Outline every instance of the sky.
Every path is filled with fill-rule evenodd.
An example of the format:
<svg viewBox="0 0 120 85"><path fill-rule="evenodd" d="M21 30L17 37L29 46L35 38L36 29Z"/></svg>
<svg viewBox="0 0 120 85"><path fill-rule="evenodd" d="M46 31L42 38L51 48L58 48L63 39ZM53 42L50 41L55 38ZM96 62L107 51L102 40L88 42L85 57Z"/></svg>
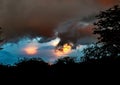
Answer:
<svg viewBox="0 0 120 85"><path fill-rule="evenodd" d="M69 49L68 47L64 49L66 50L63 51L55 50L57 45L60 41L60 38L57 38L48 42L43 43L39 43L39 41L42 39L39 37L37 37L33 39L31 39L27 37L22 39L17 43L8 43L3 45L2 48L4 48L4 49L0 51L0 63L6 65L15 65L15 64L20 62L21 60L28 59L36 58L37 59L41 59L48 63L54 64L57 59L62 58L68 56L77 57L75 56L80 57L82 57L83 53L78 53L81 51L83 51L81 50L87 47L84 45L80 45L75 48L77 49Z"/></svg>
<svg viewBox="0 0 120 85"><path fill-rule="evenodd" d="M0 62L5 62L10 61L8 62L15 63L12 61L16 61L21 58L25 56L26 57L27 56L31 58L31 55L37 56L41 56L43 59L44 60L48 62L51 61L58 59L57 55L52 52L58 47L69 47L68 49L71 51L76 50L77 47L82 46L88 45L93 43L96 42L96 36L92 34L93 22L95 22L96 21L95 16L97 14L101 11L113 6L115 4L119 4L119 0L18 0L0 0L0 25L2 28L3 32L3 36L5 40L2 47L4 48L4 49L0 51L0 57ZM72 48L67 44L65 43L71 43L73 44ZM76 55L75 53L71 52L66 54L72 54ZM55 45L52 45L51 43L55 42ZM6 56L6 58L2 57L1 56L2 55ZM65 54L61 53L59 54L63 55ZM10 58L10 55L14 57ZM27 52L30 51L31 53ZM81 49L83 48L78 48ZM9 54L9 59L8 57Z"/></svg>

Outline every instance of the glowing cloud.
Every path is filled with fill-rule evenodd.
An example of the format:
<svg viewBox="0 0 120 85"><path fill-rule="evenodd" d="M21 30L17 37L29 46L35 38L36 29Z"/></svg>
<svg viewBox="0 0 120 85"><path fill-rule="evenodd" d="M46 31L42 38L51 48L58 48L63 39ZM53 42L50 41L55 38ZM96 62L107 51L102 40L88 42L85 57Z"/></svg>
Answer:
<svg viewBox="0 0 120 85"><path fill-rule="evenodd" d="M62 46L58 47L55 51L55 55L58 57L62 57L71 53L72 49L72 45L73 46L71 43L67 43Z"/></svg>
<svg viewBox="0 0 120 85"><path fill-rule="evenodd" d="M29 43L29 44L24 47L26 48L23 48L23 51L28 55L34 55L38 53L38 47L39 49L38 43L33 42Z"/></svg>
<svg viewBox="0 0 120 85"><path fill-rule="evenodd" d="M29 55L33 55L37 53L37 47L30 46L30 47L25 48L24 51Z"/></svg>

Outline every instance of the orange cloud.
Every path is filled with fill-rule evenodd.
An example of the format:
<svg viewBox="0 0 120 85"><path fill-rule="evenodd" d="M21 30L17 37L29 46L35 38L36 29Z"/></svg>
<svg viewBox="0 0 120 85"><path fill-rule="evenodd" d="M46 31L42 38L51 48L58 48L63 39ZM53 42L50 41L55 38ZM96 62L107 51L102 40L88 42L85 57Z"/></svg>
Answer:
<svg viewBox="0 0 120 85"><path fill-rule="evenodd" d="M117 3L118 3L119 0L98 0L98 4L99 3L103 6L104 6L108 7L113 5Z"/></svg>
<svg viewBox="0 0 120 85"><path fill-rule="evenodd" d="M28 47L23 50L29 55L33 55L37 53L37 51L36 47Z"/></svg>

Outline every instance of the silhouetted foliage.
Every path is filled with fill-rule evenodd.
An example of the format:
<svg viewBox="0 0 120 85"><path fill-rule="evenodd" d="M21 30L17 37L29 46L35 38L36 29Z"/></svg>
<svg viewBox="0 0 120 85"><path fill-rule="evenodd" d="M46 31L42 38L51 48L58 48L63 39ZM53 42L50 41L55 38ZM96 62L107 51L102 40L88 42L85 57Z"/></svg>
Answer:
<svg viewBox="0 0 120 85"><path fill-rule="evenodd" d="M29 65L31 66L31 65L42 65L43 66L43 65L49 65L43 61L42 59L39 58L39 59L36 58L36 59L33 58L33 59L30 59L30 60L28 59L29 60L25 59L25 60L23 60L17 64L16 64L16 66L22 66L23 67L23 66L27 66L27 65L29 66ZM30 64L32 64L30 65Z"/></svg>
<svg viewBox="0 0 120 85"><path fill-rule="evenodd" d="M82 61L86 61L87 59L87 61L91 59L100 59L101 58L101 53L102 55L103 56L102 52L103 54L104 52L100 47L95 44L96 45L88 46L87 49L84 49L85 57L83 58L84 60Z"/></svg>
<svg viewBox="0 0 120 85"><path fill-rule="evenodd" d="M117 5L105 11L103 11L98 15L96 16L98 20L95 24L94 22L95 27L94 30L94 34L95 34L99 35L98 40L98 41L94 47L92 46L88 47L85 51L86 51L85 54L85 58L88 60L92 58L96 59L105 58L109 58L114 59L116 56L116 59L119 55L120 57L120 15L119 17L120 13L120 7Z"/></svg>
<svg viewBox="0 0 120 85"><path fill-rule="evenodd" d="M75 64L75 59L71 57L64 57L66 58L61 58L56 61L56 64Z"/></svg>
<svg viewBox="0 0 120 85"><path fill-rule="evenodd" d="M96 28L94 30L94 34L96 34L100 35L99 39L98 37L99 41L98 43L102 43L103 45L102 49L104 49L104 51L109 51L107 52L111 55L109 56L118 56L118 55L120 52L120 15L119 17L120 13L120 7L118 5L114 6L115 7L109 9L104 12L101 12L97 17L99 21L96 23L95 22Z"/></svg>
<svg viewBox="0 0 120 85"><path fill-rule="evenodd" d="M102 67L94 65L97 64L103 60L96 60L98 61L91 60L91 62L88 62L74 63L72 59L73 58L62 58L64 59L60 59L60 62L62 63L57 63L53 65L50 65L41 60L38 60L40 61L34 59L21 62L15 66L6 66L0 65L0 80L4 79L8 81L14 80L12 81L19 80L20 82L22 81L26 81L28 82L35 81L34 83L36 82L41 83L42 81L43 80L48 81L46 80L51 80L53 83L53 79L55 82L55 78L56 80L60 80L60 78L63 82L63 79L70 79L72 80L82 78L83 80L87 78L87 79L91 79L91 76L96 78L97 77L101 75L101 73L99 73L96 75L95 76L93 74L96 72L101 71L99 70L103 71L108 70L105 73L105 75L110 72L111 68L111 65L109 69L109 66L105 66L104 70L102 70L100 69L104 69ZM73 62L70 62L70 64L63 64L64 60L68 62L69 59L71 59L69 60ZM117 60L120 65L120 59L118 60ZM114 70L117 71L119 70L115 70L115 68L114 67ZM108 75L110 75L109 73ZM101 77L103 77L102 75ZM45 83L44 81L43 83ZM90 65L91 64L93 65Z"/></svg>

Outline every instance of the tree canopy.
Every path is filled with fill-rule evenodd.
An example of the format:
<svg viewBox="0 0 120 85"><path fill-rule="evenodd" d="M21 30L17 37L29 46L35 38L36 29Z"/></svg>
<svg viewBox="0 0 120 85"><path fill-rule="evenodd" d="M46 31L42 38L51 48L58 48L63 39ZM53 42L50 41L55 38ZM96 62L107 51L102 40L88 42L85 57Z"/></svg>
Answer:
<svg viewBox="0 0 120 85"><path fill-rule="evenodd" d="M116 5L115 6L105 11L100 12L100 14L96 16L97 20L98 21L94 23L95 27L93 30L94 31L93 33L99 36L98 39L98 43L97 41L96 46L88 48L85 53L86 53L87 58L93 57L94 55L94 58L98 57L96 58L112 57L116 57L120 56L120 6Z"/></svg>

